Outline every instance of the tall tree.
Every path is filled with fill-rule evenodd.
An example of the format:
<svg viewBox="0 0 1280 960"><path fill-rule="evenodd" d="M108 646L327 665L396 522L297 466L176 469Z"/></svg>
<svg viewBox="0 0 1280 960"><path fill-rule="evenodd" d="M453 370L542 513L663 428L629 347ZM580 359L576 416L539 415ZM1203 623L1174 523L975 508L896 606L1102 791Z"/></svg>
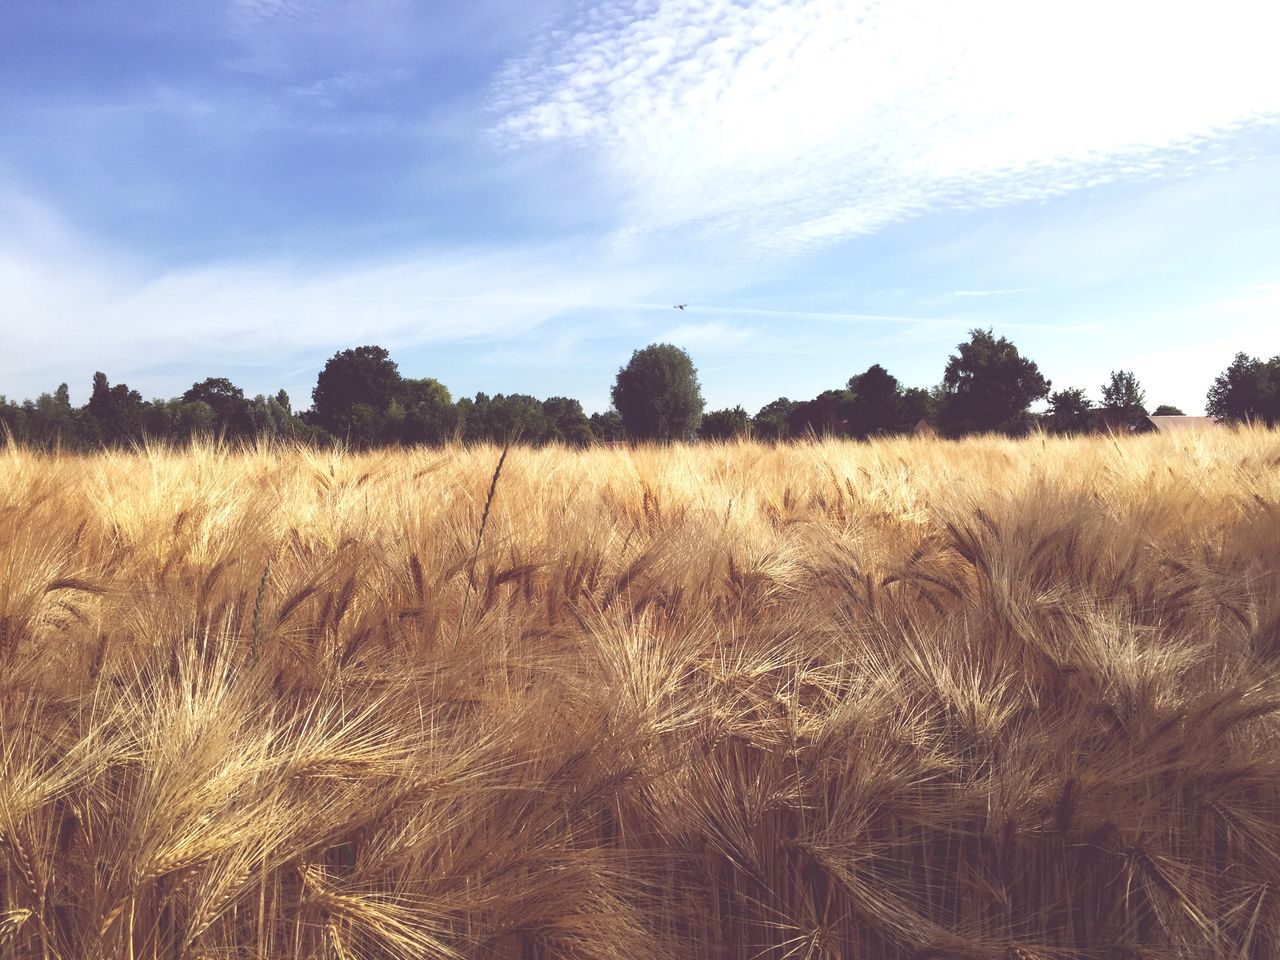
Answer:
<svg viewBox="0 0 1280 960"><path fill-rule="evenodd" d="M249 404L242 390L226 378L208 378L195 384L182 395L183 403L204 402L213 412L213 430L228 438L248 436L253 432L253 420Z"/></svg>
<svg viewBox="0 0 1280 960"><path fill-rule="evenodd" d="M1052 432L1062 434L1080 433L1086 431L1091 427L1093 418L1092 404L1082 388L1067 388L1053 393L1049 399L1049 409L1046 419L1047 425Z"/></svg>
<svg viewBox="0 0 1280 960"><path fill-rule="evenodd" d="M319 425L341 439L360 445L371 443L377 438L389 405L395 396L401 380L397 366L383 347L367 345L338 352L329 359L320 374L312 394L315 418Z"/></svg>
<svg viewBox="0 0 1280 960"><path fill-rule="evenodd" d="M682 348L660 342L635 351L628 364L619 370L612 392L612 401L622 418L629 436L636 439L666 441L691 438L697 430L704 407L696 370L689 356Z"/></svg>
<svg viewBox="0 0 1280 960"><path fill-rule="evenodd" d="M453 437L458 424L458 411L447 388L437 380L430 378L406 378L401 381L396 397L389 406L389 439L409 444L438 445Z"/></svg>
<svg viewBox="0 0 1280 960"><path fill-rule="evenodd" d="M865 371L852 377L848 382L849 398L847 410L849 432L854 436L862 438L874 435L895 432L901 429L904 413L902 392L898 380L879 364L874 364Z"/></svg>
<svg viewBox="0 0 1280 960"><path fill-rule="evenodd" d="M973 329L968 341L958 345L957 352L950 357L944 373L944 400L940 418L944 429L952 435L975 432L1023 433L1032 425L1028 410L1032 403L1049 395L1050 381L1043 377L1034 362L1022 356L1014 344L1005 337L996 338L991 330Z"/></svg>
<svg viewBox="0 0 1280 960"><path fill-rule="evenodd" d="M1280 421L1280 355L1265 361L1239 352L1227 369L1216 378L1208 393L1206 409L1209 415L1234 422L1257 421L1273 425Z"/></svg>
<svg viewBox="0 0 1280 960"><path fill-rule="evenodd" d="M110 385L106 375L99 371L94 374L91 396L85 408L96 429L97 437L105 444L122 444L141 438L144 407L143 397L135 390L131 390L124 384Z"/></svg>
<svg viewBox="0 0 1280 960"><path fill-rule="evenodd" d="M1129 371L1112 371L1108 383L1102 386L1102 402L1100 410L1111 427L1122 424L1131 430L1146 418L1147 412L1145 405L1145 394L1133 373Z"/></svg>
<svg viewBox="0 0 1280 960"><path fill-rule="evenodd" d="M757 437L776 441L784 439L788 433L789 418L796 404L785 397L781 397L763 406L752 419L753 431Z"/></svg>
<svg viewBox="0 0 1280 960"><path fill-rule="evenodd" d="M572 446L588 446L592 440L591 427L579 400L563 397L550 397L543 401L543 410L554 426L555 430L555 438Z"/></svg>
<svg viewBox="0 0 1280 960"><path fill-rule="evenodd" d="M809 435L828 436L841 436L847 434L848 410L851 397L848 390L826 390L813 399L795 404L790 412L788 420L788 433L795 438Z"/></svg>

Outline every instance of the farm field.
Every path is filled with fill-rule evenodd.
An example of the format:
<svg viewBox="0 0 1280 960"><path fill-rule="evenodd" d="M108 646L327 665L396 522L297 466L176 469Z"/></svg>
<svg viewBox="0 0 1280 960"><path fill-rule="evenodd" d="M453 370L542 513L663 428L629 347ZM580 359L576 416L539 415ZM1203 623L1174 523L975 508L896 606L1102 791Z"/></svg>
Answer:
<svg viewBox="0 0 1280 960"><path fill-rule="evenodd" d="M158 450L61 457L0 449L0 958L843 958L1268 958L1280 955L1280 432L1223 429L1170 436L943 440L526 449L489 447L349 454L291 448Z"/></svg>

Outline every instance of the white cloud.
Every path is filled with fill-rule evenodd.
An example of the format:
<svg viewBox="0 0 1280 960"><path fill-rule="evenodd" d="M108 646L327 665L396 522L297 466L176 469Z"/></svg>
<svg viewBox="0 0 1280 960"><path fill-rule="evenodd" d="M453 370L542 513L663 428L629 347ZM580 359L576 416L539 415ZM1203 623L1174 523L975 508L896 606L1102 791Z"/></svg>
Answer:
<svg viewBox="0 0 1280 960"><path fill-rule="evenodd" d="M723 349L743 346L755 337L753 331L735 326L721 321L714 321L705 323L681 325L668 331L656 339L688 348L707 347Z"/></svg>
<svg viewBox="0 0 1280 960"><path fill-rule="evenodd" d="M760 0L640 0L592 6L572 29L507 68L497 90L502 133L518 142L566 141L597 153L606 173L632 191L626 236L675 229L737 234L762 251L796 251L876 230L929 208L979 206L1035 199L1120 178L1147 177L1187 163L1209 162L1195 153L1205 142L1280 118L1279 5L1248 0L1208 3L1090 0L1052 6L1020 0L975 0L969 4L928 0Z"/></svg>

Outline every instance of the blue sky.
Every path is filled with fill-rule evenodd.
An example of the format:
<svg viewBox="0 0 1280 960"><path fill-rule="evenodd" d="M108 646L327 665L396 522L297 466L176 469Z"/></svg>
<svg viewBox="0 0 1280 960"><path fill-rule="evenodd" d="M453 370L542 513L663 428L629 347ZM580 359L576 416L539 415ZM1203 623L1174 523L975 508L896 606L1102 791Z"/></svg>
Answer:
<svg viewBox="0 0 1280 960"><path fill-rule="evenodd" d="M320 366L335 350L368 342L388 347L406 375L438 377L459 397L479 391L578 395L590 410L605 408L613 376L635 347L665 339L690 350L711 407L808 398L879 361L908 385L931 386L968 328L988 325L1012 338L1058 387L1097 389L1112 368L1134 369L1154 403L1200 411L1208 384L1236 352L1280 354L1280 5L1247 0L1181 4L1079 0L1071 3L794 0L478 0L456 5L403 0L162 2L8 0L0 23L0 393L28 397L66 381L82 401L95 368L151 397L176 395L203 376L228 376L251 393L285 388L304 407Z"/></svg>

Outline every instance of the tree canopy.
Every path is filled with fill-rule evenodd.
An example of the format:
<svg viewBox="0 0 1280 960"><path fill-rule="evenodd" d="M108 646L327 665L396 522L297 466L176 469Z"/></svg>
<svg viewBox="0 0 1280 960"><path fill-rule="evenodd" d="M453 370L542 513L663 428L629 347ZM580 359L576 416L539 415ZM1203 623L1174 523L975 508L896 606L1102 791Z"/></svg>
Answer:
<svg viewBox="0 0 1280 960"><path fill-rule="evenodd" d="M1022 356L1015 345L1005 337L996 338L991 330L973 329L968 341L961 343L946 365L943 378L944 392L941 418L944 429L952 435L974 432L1022 433L1033 423L1028 413L1030 405L1048 395L1051 383L1040 372L1035 362Z"/></svg>
<svg viewBox="0 0 1280 960"><path fill-rule="evenodd" d="M688 439L696 433L705 406L695 368L687 352L672 344L656 343L634 352L628 364L619 370L612 391L612 400L630 437L635 439L665 441Z"/></svg>

